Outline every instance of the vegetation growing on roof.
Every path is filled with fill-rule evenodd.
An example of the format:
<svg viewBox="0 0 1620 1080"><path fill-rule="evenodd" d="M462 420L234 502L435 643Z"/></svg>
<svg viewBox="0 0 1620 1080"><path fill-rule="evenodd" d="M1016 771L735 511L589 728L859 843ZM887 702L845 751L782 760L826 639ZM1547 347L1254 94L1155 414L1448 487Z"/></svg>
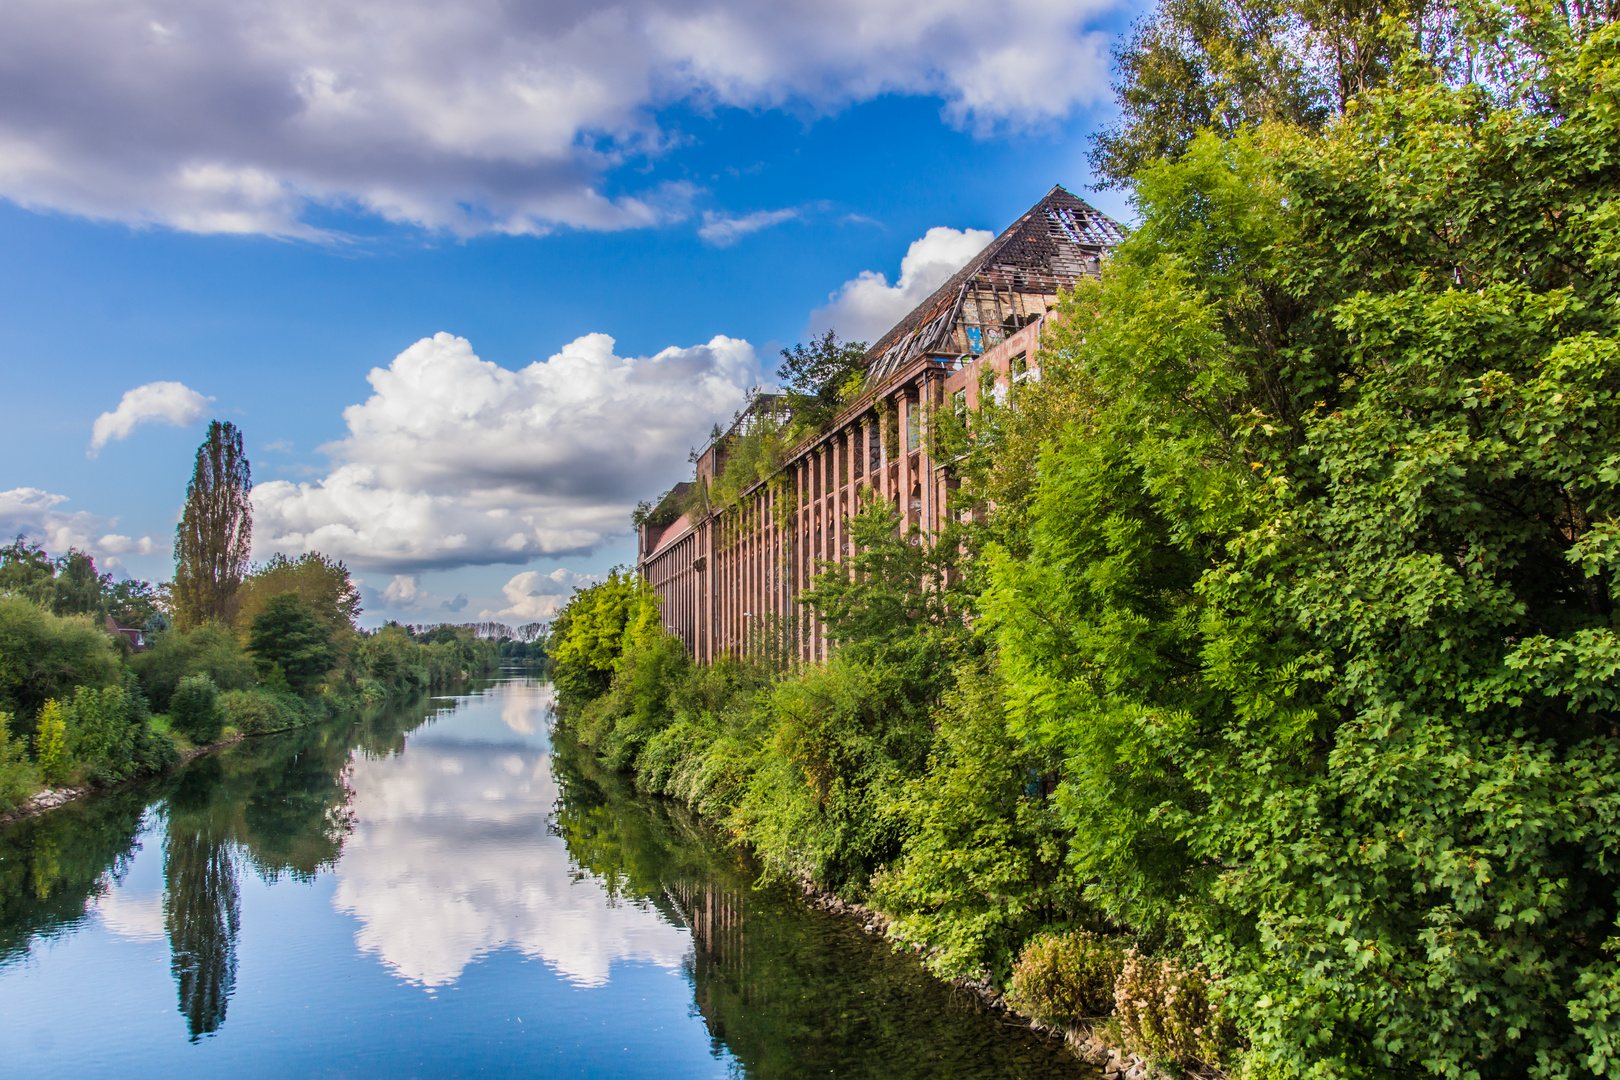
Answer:
<svg viewBox="0 0 1620 1080"><path fill-rule="evenodd" d="M865 342L841 342L830 328L820 336L781 351L782 361L778 369L788 406L796 423L806 432L825 432L842 408L858 396L864 384L867 347Z"/></svg>

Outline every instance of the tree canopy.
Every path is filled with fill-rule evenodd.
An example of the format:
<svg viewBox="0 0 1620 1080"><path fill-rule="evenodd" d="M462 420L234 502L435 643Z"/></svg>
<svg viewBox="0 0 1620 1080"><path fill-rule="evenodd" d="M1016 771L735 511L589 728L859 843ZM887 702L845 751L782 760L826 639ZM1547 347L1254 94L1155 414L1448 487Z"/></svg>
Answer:
<svg viewBox="0 0 1620 1080"><path fill-rule="evenodd" d="M267 596L249 631L248 646L258 661L266 678L274 678L274 672L279 672L290 689L297 693L307 693L338 663L339 653L334 641L334 630L315 607L296 592L290 590Z"/></svg>
<svg viewBox="0 0 1620 1080"><path fill-rule="evenodd" d="M830 423L842 407L859 389L865 369L866 342L841 342L834 331L829 329L820 336L781 351L782 360L777 372L788 398L788 405L797 423L810 430L820 430Z"/></svg>
<svg viewBox="0 0 1620 1080"><path fill-rule="evenodd" d="M196 626L210 619L232 621L238 590L249 565L252 538L251 471L240 431L230 422L213 421L198 450L182 516L176 532L172 601L174 618L181 627Z"/></svg>

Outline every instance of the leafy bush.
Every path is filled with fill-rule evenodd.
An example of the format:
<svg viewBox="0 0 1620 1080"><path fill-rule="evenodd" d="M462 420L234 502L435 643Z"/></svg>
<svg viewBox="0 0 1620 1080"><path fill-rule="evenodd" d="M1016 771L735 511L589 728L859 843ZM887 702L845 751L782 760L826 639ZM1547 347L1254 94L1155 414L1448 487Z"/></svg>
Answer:
<svg viewBox="0 0 1620 1080"><path fill-rule="evenodd" d="M755 848L770 875L787 879L806 873L820 886L851 895L863 893L872 872L900 855L903 821L895 811L896 795L925 765L930 733L927 714L906 706L907 683L897 670L860 663L841 650L825 666L809 668L795 678L781 680L759 701L762 742L753 774L729 821Z"/></svg>
<svg viewBox="0 0 1620 1080"><path fill-rule="evenodd" d="M42 779L49 784L61 784L67 780L72 763L68 750L68 727L65 712L60 703L52 699L42 709L36 725L35 742L35 760Z"/></svg>
<svg viewBox="0 0 1620 1080"><path fill-rule="evenodd" d="M1220 994L1201 965L1189 967L1174 959L1151 959L1133 948L1126 950L1112 997L1122 1036L1132 1051L1152 1060L1183 1065L1198 1062L1218 1065L1231 1048L1233 1038L1229 1020L1220 1012Z"/></svg>
<svg viewBox="0 0 1620 1080"><path fill-rule="evenodd" d="M1084 920L1083 883L1065 866L1066 835L1055 800L1046 790L1062 761L1008 734L1000 681L974 663L963 663L950 672L957 681L934 712L935 738L926 773L907 782L895 802L906 826L904 855L873 880L874 895L885 910L896 916L892 929L901 939L928 946L931 967L945 975L976 977L985 971L998 981L1008 978L1019 947L1044 928Z"/></svg>
<svg viewBox="0 0 1620 1080"><path fill-rule="evenodd" d="M173 727L199 745L210 743L219 740L224 720L220 705L219 689L207 673L182 678L171 697L169 711Z"/></svg>
<svg viewBox="0 0 1620 1080"><path fill-rule="evenodd" d="M154 709L162 713L170 710L170 698L183 677L205 673L220 690L245 689L254 685L256 678L254 663L230 628L221 622L209 622L190 630L170 630L158 635L152 648L131 658L130 664L140 677L141 685Z"/></svg>
<svg viewBox="0 0 1620 1080"><path fill-rule="evenodd" d="M70 725L70 752L75 760L115 768L132 760L138 728L144 719L122 685L98 690L87 687L76 688L72 701Z"/></svg>
<svg viewBox="0 0 1620 1080"><path fill-rule="evenodd" d="M132 673L126 673L124 684L98 689L81 685L69 696L48 701L40 716L39 762L46 779L56 784L74 778L99 785L117 782L168 766L176 757L172 742L152 730L146 702ZM61 743L57 746L57 727L60 723Z"/></svg>
<svg viewBox="0 0 1620 1080"><path fill-rule="evenodd" d="M31 736L34 730L33 720L48 699L68 697L75 686L107 686L121 681L118 653L111 639L87 617L59 617L22 598L0 596L0 709L12 715L16 735Z"/></svg>
<svg viewBox="0 0 1620 1080"><path fill-rule="evenodd" d="M1105 1016L1115 1008L1116 985L1125 963L1125 952L1116 944L1082 930L1064 935L1040 935L1026 945L1013 968L1009 999L1015 1006L1048 1023L1069 1026L1080 1020Z"/></svg>
<svg viewBox="0 0 1620 1080"><path fill-rule="evenodd" d="M12 737L9 730L12 717L8 714L0 711L0 814L13 809L31 794L36 780L36 770L30 766L24 741Z"/></svg>
<svg viewBox="0 0 1620 1080"><path fill-rule="evenodd" d="M291 694L274 694L262 686L251 690L232 690L220 695L219 707L225 724L232 726L244 734L258 734L289 729L308 722L308 711L301 701Z"/></svg>

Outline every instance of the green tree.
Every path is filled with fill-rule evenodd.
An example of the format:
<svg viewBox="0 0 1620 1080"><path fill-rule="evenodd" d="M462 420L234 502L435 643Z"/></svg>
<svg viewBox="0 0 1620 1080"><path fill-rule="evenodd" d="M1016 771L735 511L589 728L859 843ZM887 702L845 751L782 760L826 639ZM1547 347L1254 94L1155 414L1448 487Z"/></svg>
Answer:
<svg viewBox="0 0 1620 1080"><path fill-rule="evenodd" d="M283 592L294 592L332 632L336 639L351 635L362 609L360 596L345 565L318 552L307 552L294 559L278 552L262 565L254 567L244 580L239 596L236 620L239 627L250 628L269 598Z"/></svg>
<svg viewBox="0 0 1620 1080"><path fill-rule="evenodd" d="M834 331L828 330L823 335L781 351L782 361L776 371L785 389L795 421L810 429L823 431L858 387L865 370L866 343L862 342L840 342Z"/></svg>
<svg viewBox="0 0 1620 1080"><path fill-rule="evenodd" d="M157 590L150 582L137 579L127 579L113 585L106 593L108 612L121 626L140 629L157 629L165 624L160 597Z"/></svg>
<svg viewBox="0 0 1620 1080"><path fill-rule="evenodd" d="M169 708L174 728L199 745L213 742L219 739L223 723L218 688L205 673L183 677L170 698Z"/></svg>
<svg viewBox="0 0 1620 1080"><path fill-rule="evenodd" d="M983 623L994 637L1013 733L1065 761L1055 802L1071 835L1069 862L1109 918L1210 958L1257 1051L1301 1075L1565 1076L1601 1072L1614 1041L1616 874L1608 854L1620 841L1607 807L1620 803L1614 522L1620 512L1620 362L1615 343L1620 29L1571 34L1564 12L1536 9L1547 91L1449 83L1447 72L1412 51L1399 59L1400 80L1368 92L1318 140L1276 128L1224 141L1207 134L1137 179L1142 224L1098 286L1081 289L1043 367L1048 382L1083 385L1065 430L1042 446L1023 553L992 549Z"/></svg>
<svg viewBox="0 0 1620 1080"><path fill-rule="evenodd" d="M306 693L324 678L338 660L333 628L305 601L296 592L288 591L269 596L253 624L249 636L249 647L263 670L274 665L283 673L290 688L299 693Z"/></svg>
<svg viewBox="0 0 1620 1080"><path fill-rule="evenodd" d="M634 574L616 567L606 580L583 589L577 589L553 623L551 637L555 667L552 673L561 709L574 709L606 692L623 656L626 630L632 626L643 605L656 603L644 583Z"/></svg>
<svg viewBox="0 0 1620 1080"><path fill-rule="evenodd" d="M237 594L247 568L251 550L252 516L250 463L244 452L241 432L231 423L214 421L198 451L181 521L177 529L174 553L176 564L173 586L173 612L177 626L190 629L214 618L229 623L234 613Z"/></svg>
<svg viewBox="0 0 1620 1080"><path fill-rule="evenodd" d="M120 681L118 655L110 638L86 617L59 617L26 600L0 596L0 710L13 714L15 735L32 736L36 716L48 699L68 697L76 686L110 686Z"/></svg>
<svg viewBox="0 0 1620 1080"><path fill-rule="evenodd" d="M151 648L130 658L129 664L139 677L142 688L155 709L161 712L168 711L170 698L183 676L206 673L222 691L243 690L252 686L257 678L255 664L236 635L220 622L209 622L190 630L169 630L158 634Z"/></svg>
<svg viewBox="0 0 1620 1080"><path fill-rule="evenodd" d="M54 580L56 569L54 563L40 544L31 541L23 535L18 535L0 551L0 593L24 598L49 608L54 598Z"/></svg>
<svg viewBox="0 0 1620 1080"><path fill-rule="evenodd" d="M106 615L109 605L109 595L113 587L111 574L98 574L92 556L76 549L70 549L68 553L56 559L56 572L54 581L52 609L56 614L83 614L101 616Z"/></svg>
<svg viewBox="0 0 1620 1080"><path fill-rule="evenodd" d="M115 589L111 575L97 572L93 558L85 552L73 548L53 560L40 545L20 536L0 550L0 592L27 598L58 615L104 615L110 610Z"/></svg>
<svg viewBox="0 0 1620 1080"><path fill-rule="evenodd" d="M1091 163L1103 186L1125 187L1135 173L1156 160L1179 158L1199 130L1212 130L1227 137L1271 119L1318 131L1333 112L1327 88L1298 47L1298 5L1278 0L1162 0L1152 14L1134 24L1129 35L1114 46L1115 91L1121 115L1113 125L1092 135Z"/></svg>
<svg viewBox="0 0 1620 1080"><path fill-rule="evenodd" d="M1137 172L1158 160L1179 158L1201 130L1226 138L1274 122L1317 134L1358 95L1400 80L1401 65L1416 57L1431 71L1462 85L1507 58L1501 44L1523 20L1498 7L1441 0L1393 3L1382 0L1161 0L1152 14L1138 21L1113 51L1119 120L1092 136L1091 163L1103 186L1126 187Z"/></svg>

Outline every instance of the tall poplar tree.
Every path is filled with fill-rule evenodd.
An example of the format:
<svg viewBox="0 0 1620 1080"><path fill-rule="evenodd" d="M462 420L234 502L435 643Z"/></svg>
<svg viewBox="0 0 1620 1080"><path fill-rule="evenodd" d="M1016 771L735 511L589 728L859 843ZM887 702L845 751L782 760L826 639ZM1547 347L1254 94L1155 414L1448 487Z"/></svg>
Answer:
<svg viewBox="0 0 1620 1080"><path fill-rule="evenodd" d="M232 423L213 421L198 451L181 522L177 528L173 596L175 622L182 628L200 625L210 619L229 620L250 557L252 524L250 463L244 453L242 436Z"/></svg>

